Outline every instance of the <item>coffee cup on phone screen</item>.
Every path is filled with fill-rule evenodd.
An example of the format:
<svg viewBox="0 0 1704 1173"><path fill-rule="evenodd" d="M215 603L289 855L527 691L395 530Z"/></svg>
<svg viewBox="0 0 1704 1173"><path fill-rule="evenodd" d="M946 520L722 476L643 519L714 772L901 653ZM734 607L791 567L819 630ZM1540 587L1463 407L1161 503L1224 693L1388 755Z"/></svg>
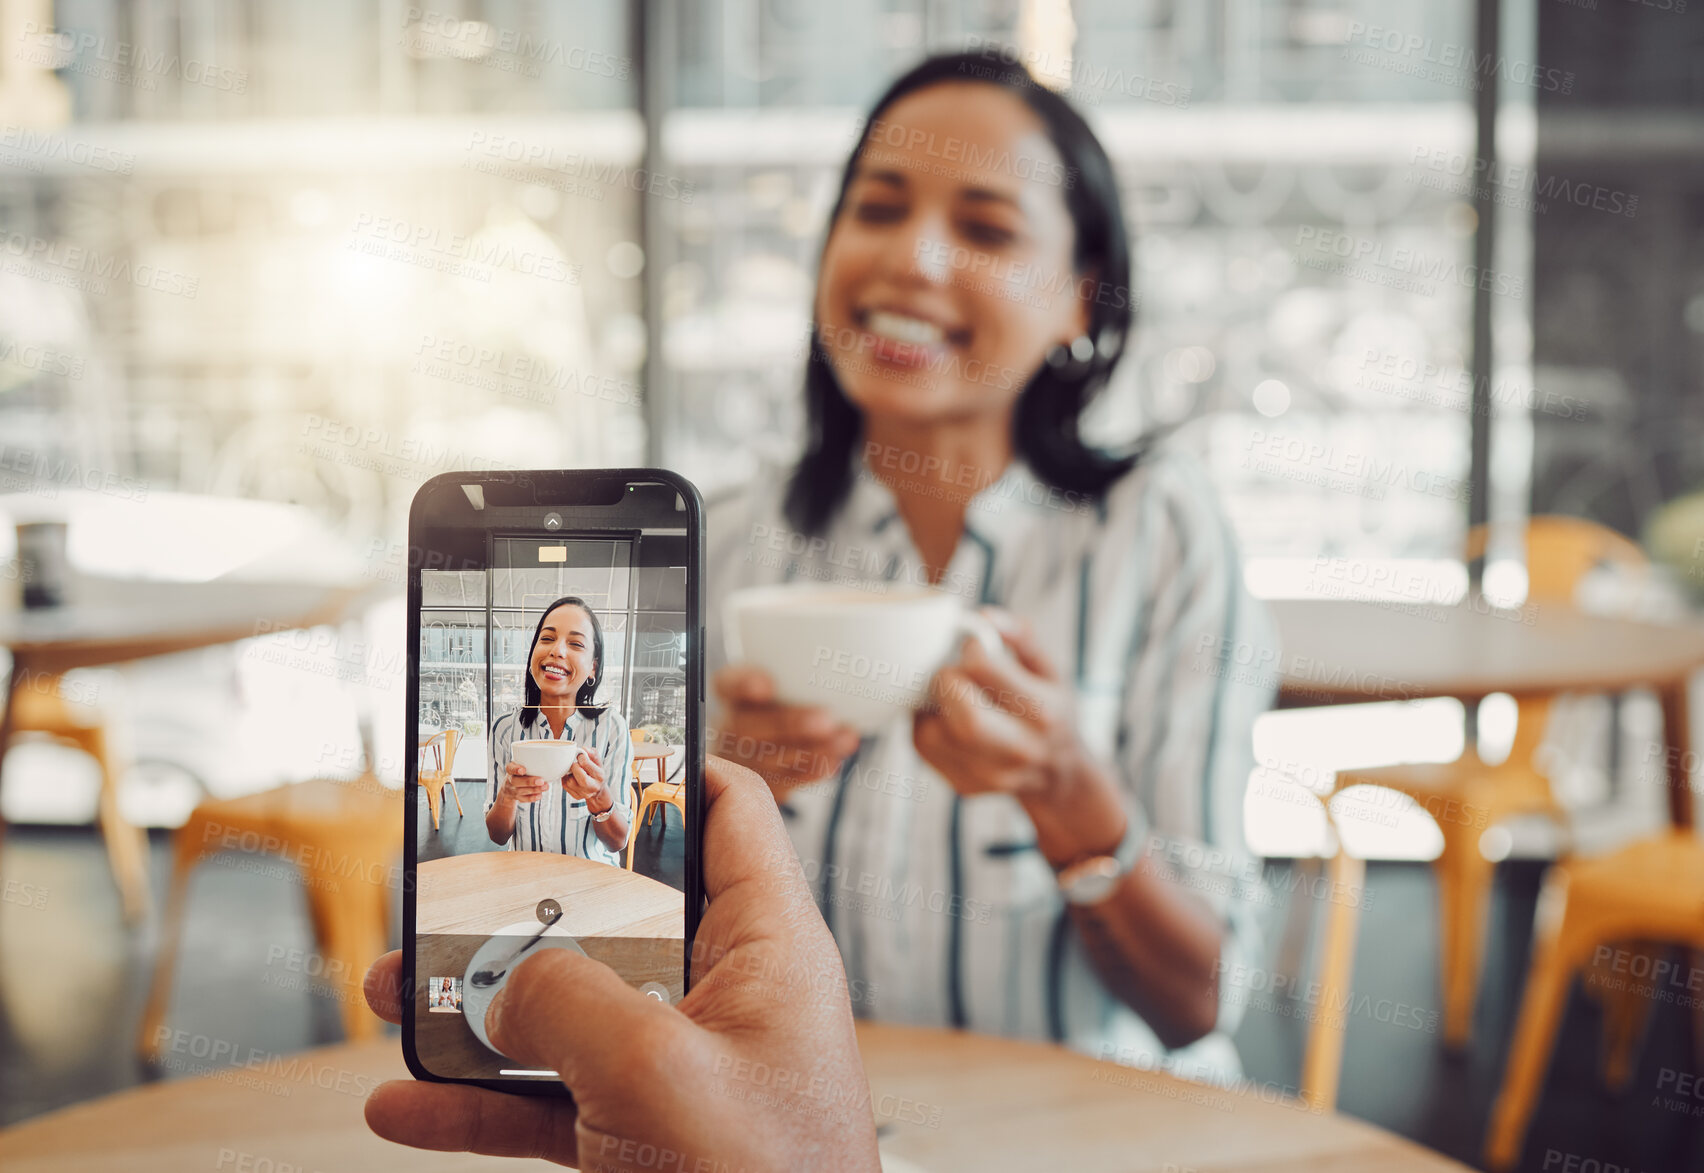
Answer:
<svg viewBox="0 0 1704 1173"><path fill-rule="evenodd" d="M574 742L554 739L524 739L514 741L510 747L510 760L521 766L527 774L552 782L558 782L572 768L582 750Z"/></svg>
<svg viewBox="0 0 1704 1173"><path fill-rule="evenodd" d="M962 639L969 634L993 656L1005 655L1003 641L993 624L954 595L928 588L904 588L887 592L821 584L784 584L738 590L725 603L724 626L729 659L761 667L773 680L777 700L784 704L823 707L862 734L873 733L897 717L923 706L934 674L953 659Z"/></svg>

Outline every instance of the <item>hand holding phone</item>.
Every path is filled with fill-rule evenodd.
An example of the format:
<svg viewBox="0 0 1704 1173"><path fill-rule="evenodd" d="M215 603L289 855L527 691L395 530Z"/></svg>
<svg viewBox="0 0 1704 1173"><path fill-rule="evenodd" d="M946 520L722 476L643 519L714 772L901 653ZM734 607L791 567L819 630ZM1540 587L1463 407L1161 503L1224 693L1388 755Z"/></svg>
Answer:
<svg viewBox="0 0 1704 1173"><path fill-rule="evenodd" d="M524 947L536 952L574 950L612 965L628 987L676 1005L689 993L688 960L704 905L699 853L703 764L703 504L691 482L663 469L450 472L427 481L410 507L408 572L409 678L406 761L414 762L406 820L403 978L418 995L402 1008L404 1057L415 1076L543 1097L563 1097L567 1089L548 1066L521 1062L490 1041L490 1011L501 985L472 981L484 963ZM639 743L659 729L685 751L667 811L652 819L641 843L624 800ZM463 791L454 792L456 815L440 818L442 789L471 782L483 773L483 828L462 816ZM461 769L421 772L421 747L435 740ZM458 1006L432 1005L423 991L445 986L465 991ZM538 927L554 909L549 935L539 941Z"/></svg>
<svg viewBox="0 0 1704 1173"><path fill-rule="evenodd" d="M665 1153L669 1168L880 1170L868 1083L858 1056L844 970L769 792L753 772L711 756L705 768L704 873L709 900L693 951L693 988L677 1007L652 1000L603 963L561 949L530 956L517 965L488 1018L494 1042L518 1062L560 1071L574 1102L502 1094L485 1088L405 1081L385 1082L367 1100L366 1119L378 1136L423 1149L541 1157L580 1168L641 1167L639 1152ZM400 1021L401 955L391 952L367 974L366 996L374 1011L391 1023ZM798 1091L779 1091L773 1077L780 1072L807 1074Z"/></svg>

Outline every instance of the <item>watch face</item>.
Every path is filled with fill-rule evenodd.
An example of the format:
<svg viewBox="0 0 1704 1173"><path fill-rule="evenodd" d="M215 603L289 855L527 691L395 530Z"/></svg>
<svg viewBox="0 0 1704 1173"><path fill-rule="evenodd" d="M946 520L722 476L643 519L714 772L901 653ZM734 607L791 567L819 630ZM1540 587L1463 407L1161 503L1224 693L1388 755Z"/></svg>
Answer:
<svg viewBox="0 0 1704 1173"><path fill-rule="evenodd" d="M1120 871L1117 861L1109 857L1103 857L1088 862L1076 875L1072 876L1066 886L1066 897L1069 903L1087 905L1098 903L1108 897L1118 882Z"/></svg>
<svg viewBox="0 0 1704 1173"><path fill-rule="evenodd" d="M1100 872L1096 872L1082 877L1073 887L1072 898L1076 903L1091 904L1097 903L1109 896L1116 883L1117 875Z"/></svg>

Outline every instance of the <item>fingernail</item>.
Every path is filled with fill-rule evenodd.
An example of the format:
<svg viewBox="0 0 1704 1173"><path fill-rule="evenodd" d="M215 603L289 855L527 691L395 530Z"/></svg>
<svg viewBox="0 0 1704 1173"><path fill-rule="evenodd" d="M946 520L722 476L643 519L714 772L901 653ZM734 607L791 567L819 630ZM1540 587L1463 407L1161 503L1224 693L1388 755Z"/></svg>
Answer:
<svg viewBox="0 0 1704 1173"><path fill-rule="evenodd" d="M826 737L834 731L835 725L832 719L827 713L816 711L807 716L802 725L803 731L807 736L818 737Z"/></svg>

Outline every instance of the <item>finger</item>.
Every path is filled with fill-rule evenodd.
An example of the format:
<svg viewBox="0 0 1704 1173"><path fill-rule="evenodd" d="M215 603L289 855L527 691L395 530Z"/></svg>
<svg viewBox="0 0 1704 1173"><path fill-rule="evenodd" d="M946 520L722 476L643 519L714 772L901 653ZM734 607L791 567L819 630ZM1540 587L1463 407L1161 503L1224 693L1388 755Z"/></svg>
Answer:
<svg viewBox="0 0 1704 1173"><path fill-rule="evenodd" d="M394 1024L401 1024L401 951L392 951L378 958L369 968L364 979L363 990L367 1003L376 1015L385 1021Z"/></svg>
<svg viewBox="0 0 1704 1173"><path fill-rule="evenodd" d="M704 780L706 811L703 830L704 879L710 899L692 953L692 975L697 986L681 1007L695 1022L729 1032L770 1030L774 1022L788 1013L788 1005L777 1005L770 994L754 993L751 998L731 997L702 979L724 960L742 957L755 961L757 972L770 972L769 967L846 982L840 954L820 915L770 788L755 772L713 755L707 759ZM797 998L789 998L793 1012L803 1011L819 1029L836 1029L851 1040L851 1003L800 1006ZM751 971L733 961L742 975Z"/></svg>
<svg viewBox="0 0 1704 1173"><path fill-rule="evenodd" d="M373 1132L384 1139L422 1149L520 1157L547 1157L562 1163L577 1162L575 1143L576 1112L568 1103L540 1097L514 1096L479 1088L427 1082L391 1081L380 1085L366 1100L365 1119Z"/></svg>
<svg viewBox="0 0 1704 1173"><path fill-rule="evenodd" d="M855 730L838 724L826 710L774 705L744 709L719 735L718 746L732 750L737 749L741 756L761 763L837 753L843 757L857 747L858 737Z"/></svg>
<svg viewBox="0 0 1704 1173"><path fill-rule="evenodd" d="M589 760L578 760L571 769L572 773L584 780L594 780L600 786L605 779L605 774L600 764L593 758Z"/></svg>
<svg viewBox="0 0 1704 1173"><path fill-rule="evenodd" d="M1045 752L1034 730L1016 717L994 706L981 687L958 668L947 668L936 675L942 695L936 714L948 739L947 751L1002 768L1035 766L1041 763Z"/></svg>
<svg viewBox="0 0 1704 1173"><path fill-rule="evenodd" d="M1021 665L1001 663L976 641L969 641L956 667L972 682L984 691L987 704L1013 714L1038 727L1045 723L1045 710L1036 694L1042 681Z"/></svg>
<svg viewBox="0 0 1704 1173"><path fill-rule="evenodd" d="M817 706L782 706L780 715L782 728L785 733L801 740L831 740L850 729L828 710Z"/></svg>
<svg viewBox="0 0 1704 1173"><path fill-rule="evenodd" d="M486 1028L494 1046L503 1054L528 1067L554 1069L572 1093L609 1082L615 1066L634 1053L667 1054L679 1048L681 1032L689 1031L689 1022L674 1009L633 989L609 966L578 953L554 949L537 953L518 964L487 1012Z"/></svg>
<svg viewBox="0 0 1704 1173"><path fill-rule="evenodd" d="M1044 652L1029 620L1003 608L985 607L978 611L991 622L1000 633L1003 641L1025 669L1049 681L1059 681L1058 673L1050 658Z"/></svg>
<svg viewBox="0 0 1704 1173"><path fill-rule="evenodd" d="M846 733L855 731L840 720L828 709L818 706L769 705L748 707L740 713L739 732L795 744L832 742Z"/></svg>
<svg viewBox="0 0 1704 1173"><path fill-rule="evenodd" d="M718 671L713 679L713 687L720 697L731 704L772 704L775 695L773 682L769 675L756 665L742 664L731 664Z"/></svg>
<svg viewBox="0 0 1704 1173"><path fill-rule="evenodd" d="M713 902L723 901L730 909L749 899L759 903L767 926L778 924L786 927L781 918L801 903L810 907L816 924L821 927L813 899L770 788L755 772L719 757L709 756L706 760L704 792L706 805L702 855L707 893Z"/></svg>
<svg viewBox="0 0 1704 1173"><path fill-rule="evenodd" d="M956 792L967 795L984 793L998 788L990 780L992 771L977 760L967 755L951 737L939 716L920 713L914 717L913 743L921 759L936 769Z"/></svg>
<svg viewBox="0 0 1704 1173"><path fill-rule="evenodd" d="M1045 779L1039 768L1014 762L1005 756L979 755L975 750L967 751L946 729L940 718L919 714L914 723L913 740L919 756L940 773L957 793L967 796L988 793L1016 794L1041 784Z"/></svg>
<svg viewBox="0 0 1704 1173"><path fill-rule="evenodd" d="M525 768L516 762L512 761L506 764L505 769L510 776L518 777L525 775Z"/></svg>

